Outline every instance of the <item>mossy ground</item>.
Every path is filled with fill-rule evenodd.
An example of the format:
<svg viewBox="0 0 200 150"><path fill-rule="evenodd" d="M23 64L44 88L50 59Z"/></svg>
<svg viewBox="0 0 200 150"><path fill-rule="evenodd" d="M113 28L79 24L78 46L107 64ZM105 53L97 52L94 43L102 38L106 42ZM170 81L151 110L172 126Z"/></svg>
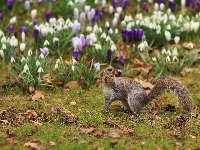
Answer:
<svg viewBox="0 0 200 150"><path fill-rule="evenodd" d="M154 101L144 108L144 110L139 116L135 116L129 113L125 113L120 109L121 104L118 102L114 102L107 113L102 112L103 104L103 97L101 87L93 86L88 90L83 90L79 87L70 89L69 92L64 92L62 88L57 86L45 89L45 94L44 99L40 99L32 102L30 94L25 94L16 86L11 86L14 81L4 70L2 66L1 70L2 72L0 80L0 117L1 115L0 141L1 149L28 149L23 145L28 141L35 141L47 149L131 149L199 149L200 141L200 123L199 118L193 118L184 113L183 109L172 94L166 92L158 99L160 107L156 106ZM199 74L198 72L194 72L182 77L175 76L190 90L197 113L200 109L199 94L200 81L197 80ZM72 113L75 117L75 120L69 121L65 114L60 113L56 114L51 110L55 105L59 105ZM33 110L37 113L37 117L33 118L29 118L24 113L28 110ZM115 134L120 135L116 139L108 134L109 130L115 128ZM175 106L175 110L171 111L167 111L166 107ZM53 142L55 143L52 145L48 143ZM88 130L92 127L93 131ZM38 125L37 123L41 123L43 125Z"/></svg>

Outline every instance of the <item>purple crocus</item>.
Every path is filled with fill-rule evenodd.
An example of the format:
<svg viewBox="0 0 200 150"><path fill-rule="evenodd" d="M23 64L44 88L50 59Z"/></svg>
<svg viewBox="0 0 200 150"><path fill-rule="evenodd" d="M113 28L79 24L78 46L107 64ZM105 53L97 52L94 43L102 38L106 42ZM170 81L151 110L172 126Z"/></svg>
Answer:
<svg viewBox="0 0 200 150"><path fill-rule="evenodd" d="M14 0L7 0L6 4L7 4L8 9L12 9L14 2Z"/></svg>
<svg viewBox="0 0 200 150"><path fill-rule="evenodd" d="M188 6L190 5L190 0L185 0L185 5Z"/></svg>
<svg viewBox="0 0 200 150"><path fill-rule="evenodd" d="M111 71L113 71L113 69L114 68L110 67L106 70Z"/></svg>
<svg viewBox="0 0 200 150"><path fill-rule="evenodd" d="M133 31L133 36L135 41L141 41L143 36L143 29L139 28L135 28Z"/></svg>
<svg viewBox="0 0 200 150"><path fill-rule="evenodd" d="M44 13L44 20L48 22L52 15L52 13L47 11Z"/></svg>
<svg viewBox="0 0 200 150"><path fill-rule="evenodd" d="M0 18L2 21L3 17L4 19L5 13L3 10L0 14Z"/></svg>
<svg viewBox="0 0 200 150"><path fill-rule="evenodd" d="M92 18L90 21L91 26L94 26L95 22L95 18Z"/></svg>
<svg viewBox="0 0 200 150"><path fill-rule="evenodd" d="M98 11L97 16L98 16L98 20L101 20L103 17L103 12Z"/></svg>
<svg viewBox="0 0 200 150"><path fill-rule="evenodd" d="M112 56L112 52L111 49L108 49L107 52L107 57L108 61L111 61Z"/></svg>
<svg viewBox="0 0 200 150"><path fill-rule="evenodd" d="M122 9L126 9L126 8L128 4L128 0L123 0L121 5L122 7Z"/></svg>
<svg viewBox="0 0 200 150"><path fill-rule="evenodd" d="M158 5L159 4L164 3L164 0L157 0Z"/></svg>
<svg viewBox="0 0 200 150"><path fill-rule="evenodd" d="M145 10L147 5L146 1L145 3L144 1L141 6L142 9Z"/></svg>
<svg viewBox="0 0 200 150"><path fill-rule="evenodd" d="M77 34L81 27L81 24L80 23L75 21L73 25L72 26L72 32L73 34Z"/></svg>
<svg viewBox="0 0 200 150"><path fill-rule="evenodd" d="M38 0L38 4L39 2L40 4L45 2L45 0Z"/></svg>
<svg viewBox="0 0 200 150"><path fill-rule="evenodd" d="M83 47L83 45L81 39L77 37L73 37L75 38L72 38L72 44L74 47L74 49L76 49L80 51L82 51Z"/></svg>
<svg viewBox="0 0 200 150"><path fill-rule="evenodd" d="M168 5L168 7L172 10L170 11L174 11L175 7L175 5L174 0L169 0Z"/></svg>
<svg viewBox="0 0 200 150"><path fill-rule="evenodd" d="M86 46L90 45L90 41L91 41L90 35L87 35L85 39L85 45L88 45Z"/></svg>
<svg viewBox="0 0 200 150"><path fill-rule="evenodd" d="M39 35L39 30L36 28L34 28L33 34L36 42L37 42Z"/></svg>
<svg viewBox="0 0 200 150"><path fill-rule="evenodd" d="M118 1L119 0L112 0L112 4L114 8L117 8L119 4Z"/></svg>
<svg viewBox="0 0 200 150"><path fill-rule="evenodd" d="M34 25L38 25L38 20L36 19L34 19L33 22Z"/></svg>
<svg viewBox="0 0 200 150"><path fill-rule="evenodd" d="M85 45L85 36L82 34L80 34L79 40L80 38L83 48Z"/></svg>
<svg viewBox="0 0 200 150"><path fill-rule="evenodd" d="M24 6L26 10L29 10L30 6L30 1L26 0Z"/></svg>
<svg viewBox="0 0 200 150"><path fill-rule="evenodd" d="M49 53L49 49L46 47L42 48L40 48L41 53L45 56L47 56Z"/></svg>
<svg viewBox="0 0 200 150"><path fill-rule="evenodd" d="M75 50L77 49L73 50L73 56L76 61L78 61L79 54L79 50Z"/></svg>
<svg viewBox="0 0 200 150"><path fill-rule="evenodd" d="M120 57L120 61L123 66L125 62L124 56L122 54Z"/></svg>
<svg viewBox="0 0 200 150"><path fill-rule="evenodd" d="M21 32L27 33L27 27L26 26L22 26L21 28Z"/></svg>
<svg viewBox="0 0 200 150"><path fill-rule="evenodd" d="M9 25L7 28L8 34L11 35L12 34L14 30L13 26Z"/></svg>

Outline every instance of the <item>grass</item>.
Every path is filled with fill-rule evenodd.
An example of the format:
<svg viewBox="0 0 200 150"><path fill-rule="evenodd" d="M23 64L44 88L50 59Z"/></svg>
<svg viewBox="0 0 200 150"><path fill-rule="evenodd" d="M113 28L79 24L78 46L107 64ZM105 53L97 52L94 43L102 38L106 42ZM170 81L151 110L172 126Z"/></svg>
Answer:
<svg viewBox="0 0 200 150"><path fill-rule="evenodd" d="M12 81L5 73L1 75L0 82L1 86L0 93L0 114L1 120L6 120L10 123L8 125L1 122L0 135L0 141L1 149L28 149L23 145L29 141L34 141L47 149L110 149L194 149L198 149L200 144L200 129L200 121L196 118L192 118L185 113L173 95L167 92L166 92L158 99L162 101L160 110L155 110L155 106L154 101L145 107L143 113L137 116L122 112L120 106L122 105L118 102L114 102L107 113L102 112L103 104L103 100L102 91L100 87L93 86L90 90L85 91L79 87L70 89L69 92L63 92L63 89L59 87L50 88L44 90L46 91L44 99L40 99L37 101L31 101L31 95L24 95L18 87L12 86L6 86L12 83ZM198 92L200 84L199 80L193 83L193 79L197 78L198 72L189 74L185 77L178 77L183 84L188 88L191 93L195 106L198 112L200 104L198 96L200 96ZM58 104L68 110L75 116L75 120L69 121L65 113L54 114L51 109L57 104ZM28 110L34 110L38 116L34 118L29 118L24 114ZM121 136L117 138L112 137L108 133L111 128L114 128L116 133ZM166 111L167 104L177 107L174 112ZM95 130L93 131L88 131L92 126ZM42 124L41 126L33 122L36 121ZM56 143L51 146L50 142ZM14 141L9 139L9 138L16 140Z"/></svg>

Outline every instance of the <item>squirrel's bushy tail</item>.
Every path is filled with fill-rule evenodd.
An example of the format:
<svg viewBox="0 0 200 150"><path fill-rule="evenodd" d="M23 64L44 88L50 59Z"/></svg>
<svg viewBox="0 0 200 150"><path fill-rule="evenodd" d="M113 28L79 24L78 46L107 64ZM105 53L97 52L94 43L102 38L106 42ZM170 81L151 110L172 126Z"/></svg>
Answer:
<svg viewBox="0 0 200 150"><path fill-rule="evenodd" d="M148 95L148 97L149 101L150 101L155 98L161 95L165 90L169 90L170 91L178 98L184 109L190 113L194 112L193 111L193 107L190 95L187 89L178 81L172 78L168 77L160 77L156 82L153 89L151 91Z"/></svg>

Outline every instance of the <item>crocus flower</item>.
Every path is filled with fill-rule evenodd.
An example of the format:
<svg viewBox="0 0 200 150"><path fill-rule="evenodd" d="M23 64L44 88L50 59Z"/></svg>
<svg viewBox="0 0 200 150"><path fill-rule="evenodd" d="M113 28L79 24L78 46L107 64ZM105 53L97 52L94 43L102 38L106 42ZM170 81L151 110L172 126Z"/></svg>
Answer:
<svg viewBox="0 0 200 150"><path fill-rule="evenodd" d="M111 4L111 6L109 6L109 13L112 14L113 14L114 10L114 8Z"/></svg>
<svg viewBox="0 0 200 150"><path fill-rule="evenodd" d="M10 19L10 24L13 24L17 22L17 17L15 16Z"/></svg>
<svg viewBox="0 0 200 150"><path fill-rule="evenodd" d="M4 19L5 13L3 10L0 14L0 18L2 21L3 17Z"/></svg>
<svg viewBox="0 0 200 150"><path fill-rule="evenodd" d="M122 9L126 9L126 8L128 4L128 0L123 0L121 5L122 7Z"/></svg>
<svg viewBox="0 0 200 150"><path fill-rule="evenodd" d="M7 0L6 4L7 4L8 9L12 9L14 2L14 0Z"/></svg>
<svg viewBox="0 0 200 150"><path fill-rule="evenodd" d="M14 29L13 26L9 25L7 28L8 34L11 35L12 34Z"/></svg>
<svg viewBox="0 0 200 150"><path fill-rule="evenodd" d="M168 5L168 7L172 10L170 11L174 11L175 7L175 5L174 0L169 0Z"/></svg>
<svg viewBox="0 0 200 150"><path fill-rule="evenodd" d="M4 57L4 52L1 48L0 53L0 55L3 59Z"/></svg>
<svg viewBox="0 0 200 150"><path fill-rule="evenodd" d="M86 16L85 12L81 12L80 15L80 23L83 24L84 24L84 23Z"/></svg>
<svg viewBox="0 0 200 150"><path fill-rule="evenodd" d="M38 0L38 4L39 2L40 4L45 2L45 0Z"/></svg>
<svg viewBox="0 0 200 150"><path fill-rule="evenodd" d="M110 67L106 70L111 71L114 69L111 67Z"/></svg>
<svg viewBox="0 0 200 150"><path fill-rule="evenodd" d="M46 47L42 48L40 48L41 53L45 56L47 56L49 53L49 49Z"/></svg>
<svg viewBox="0 0 200 150"><path fill-rule="evenodd" d="M114 8L117 8L119 4L118 5L118 0L112 0L112 4Z"/></svg>
<svg viewBox="0 0 200 150"><path fill-rule="evenodd" d="M33 22L34 25L38 25L38 20L36 19L34 19Z"/></svg>
<svg viewBox="0 0 200 150"><path fill-rule="evenodd" d="M75 50L77 49L73 50L73 56L76 61L78 61L79 54L79 50Z"/></svg>
<svg viewBox="0 0 200 150"><path fill-rule="evenodd" d="M83 48L85 45L85 36L82 34L80 34L79 40L80 38Z"/></svg>
<svg viewBox="0 0 200 150"><path fill-rule="evenodd" d="M77 20L79 19L79 12L78 8L74 8L73 13L74 11L74 19Z"/></svg>
<svg viewBox="0 0 200 150"><path fill-rule="evenodd" d="M175 36L174 39L175 44L178 44L180 40L180 37L179 36Z"/></svg>
<svg viewBox="0 0 200 150"><path fill-rule="evenodd" d="M103 17L103 12L98 11L97 16L98 16L98 20L101 20Z"/></svg>
<svg viewBox="0 0 200 150"><path fill-rule="evenodd" d="M166 30L165 33L165 37L168 43L171 39L171 33L170 32Z"/></svg>
<svg viewBox="0 0 200 150"><path fill-rule="evenodd" d="M21 32L27 33L27 29L26 26L22 26L21 28Z"/></svg>
<svg viewBox="0 0 200 150"><path fill-rule="evenodd" d="M91 26L94 26L95 22L95 18L92 18L90 21Z"/></svg>
<svg viewBox="0 0 200 150"><path fill-rule="evenodd" d="M25 50L26 46L26 44L25 43L21 43L20 46L20 51L23 52Z"/></svg>
<svg viewBox="0 0 200 150"><path fill-rule="evenodd" d="M44 14L44 19L45 21L49 21L50 17L51 19L52 13L51 12L47 12L47 10Z"/></svg>
<svg viewBox="0 0 200 150"><path fill-rule="evenodd" d="M85 45L88 45L86 46L90 45L90 40L91 42L90 35L87 35L85 39Z"/></svg>
<svg viewBox="0 0 200 150"><path fill-rule="evenodd" d="M141 6L142 9L145 10L147 5L146 1L145 3L144 1Z"/></svg>
<svg viewBox="0 0 200 150"><path fill-rule="evenodd" d="M33 34L36 42L37 42L39 35L39 30L36 28L34 28Z"/></svg>
<svg viewBox="0 0 200 150"><path fill-rule="evenodd" d="M31 12L31 16L32 20L34 20L37 14L37 9L33 9Z"/></svg>
<svg viewBox="0 0 200 150"><path fill-rule="evenodd" d="M159 4L164 3L164 0L157 0L158 5Z"/></svg>
<svg viewBox="0 0 200 150"><path fill-rule="evenodd" d="M108 49L107 52L107 57L108 61L111 61L112 56L112 52L111 49Z"/></svg>
<svg viewBox="0 0 200 150"><path fill-rule="evenodd" d="M79 22L75 21L72 26L72 32L73 34L77 34L81 27L81 24Z"/></svg>
<svg viewBox="0 0 200 150"><path fill-rule="evenodd" d="M124 57L123 55L120 55L120 61L123 66L125 62Z"/></svg>
<svg viewBox="0 0 200 150"><path fill-rule="evenodd" d="M24 6L27 11L30 7L30 2L27 0L26 0Z"/></svg>
<svg viewBox="0 0 200 150"><path fill-rule="evenodd" d="M83 45L80 39L81 38L75 37L73 38L72 39L72 44L74 47L74 49L81 51L82 51L83 47Z"/></svg>

